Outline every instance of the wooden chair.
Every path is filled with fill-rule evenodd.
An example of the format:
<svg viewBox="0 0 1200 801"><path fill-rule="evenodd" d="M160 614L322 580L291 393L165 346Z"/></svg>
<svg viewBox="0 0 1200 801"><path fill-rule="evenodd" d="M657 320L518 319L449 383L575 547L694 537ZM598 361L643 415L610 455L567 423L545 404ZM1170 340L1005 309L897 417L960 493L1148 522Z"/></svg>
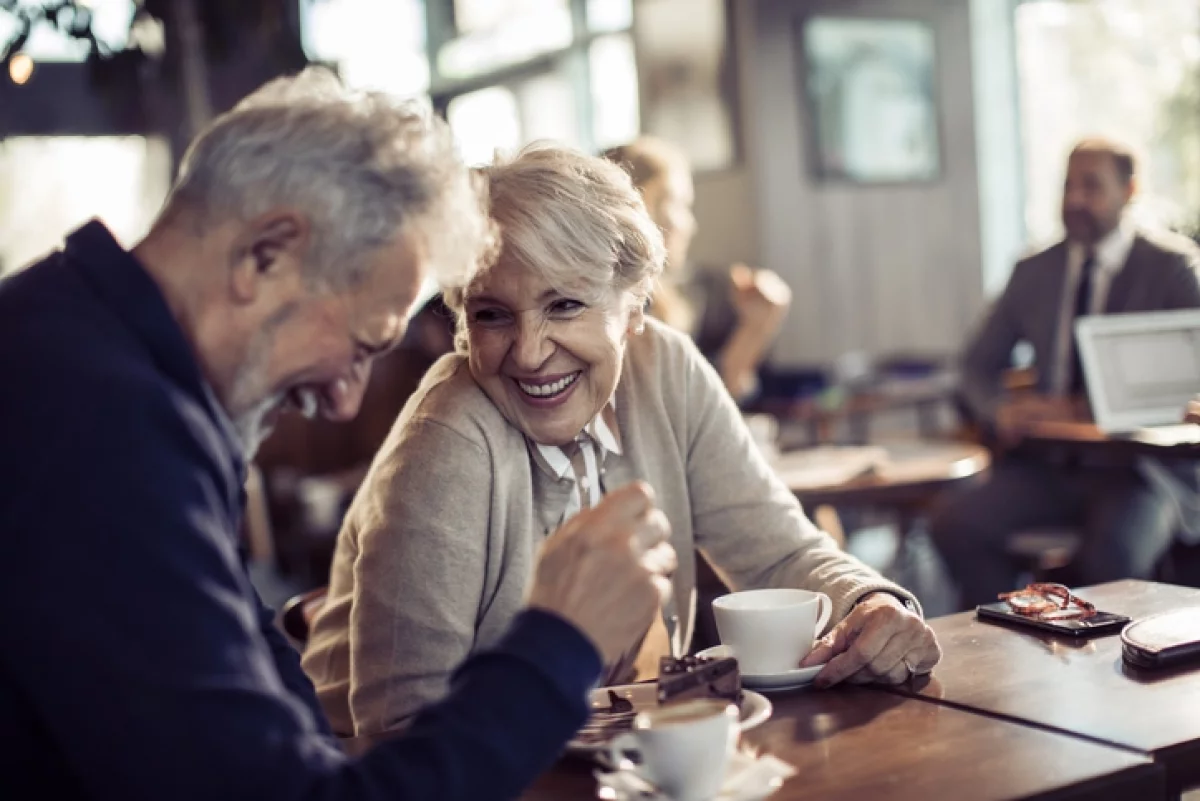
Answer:
<svg viewBox="0 0 1200 801"><path fill-rule="evenodd" d="M286 635L302 647L307 641L311 623L324 604L326 599L328 588L324 586L294 596L285 603L280 613L280 624Z"/></svg>

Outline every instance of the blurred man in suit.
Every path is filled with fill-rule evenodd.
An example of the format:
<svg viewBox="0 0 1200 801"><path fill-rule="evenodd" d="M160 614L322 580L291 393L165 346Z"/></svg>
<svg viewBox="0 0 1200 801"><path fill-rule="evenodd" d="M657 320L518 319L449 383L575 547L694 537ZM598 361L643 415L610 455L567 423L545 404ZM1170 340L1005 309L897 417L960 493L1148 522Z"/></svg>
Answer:
<svg viewBox="0 0 1200 801"><path fill-rule="evenodd" d="M1019 446L1023 433L1036 421L1082 419L1086 411L1083 377L1073 334L1074 319L1088 315L1200 307L1196 249L1188 240L1138 230L1124 213L1136 190L1135 160L1130 150L1110 141L1091 139L1076 145L1069 157L1061 212L1067 239L1018 263L1008 284L966 350L962 364L962 396L969 413L995 437L1001 451L987 482L952 499L933 519L932 535L962 593L964 605L990 602L1016 582L1016 567L1005 551L1008 538L1014 532L1037 527L1071 527L1082 531L1083 542L1076 561L1079 581L1089 583L1149 574L1170 543L1177 523L1177 504L1159 482L1150 482L1133 464L1079 459L1069 454L1030 453ZM1015 345L1022 340L1032 346L1037 374L1036 389L1018 396L1006 396L1002 383Z"/></svg>

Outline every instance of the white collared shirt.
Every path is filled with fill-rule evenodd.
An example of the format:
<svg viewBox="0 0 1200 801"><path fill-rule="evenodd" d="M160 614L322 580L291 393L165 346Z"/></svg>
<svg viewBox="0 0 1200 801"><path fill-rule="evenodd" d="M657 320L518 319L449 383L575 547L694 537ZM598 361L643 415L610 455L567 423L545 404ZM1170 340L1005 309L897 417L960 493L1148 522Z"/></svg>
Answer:
<svg viewBox="0 0 1200 801"><path fill-rule="evenodd" d="M587 492L587 508L598 504L604 493L605 460L622 455L621 439L616 425L615 408L611 400L577 436L574 444L578 447L577 458L573 460L567 448L537 443L526 438L530 452L538 467L557 480L570 479L572 487L567 504L559 521L560 527L584 507L582 493ZM674 640L661 613L654 620L634 650L627 652L615 664L606 667L607 680L624 683L657 677L661 657L682 653L682 646ZM673 624L676 631L675 637L680 636L677 625Z"/></svg>
<svg viewBox="0 0 1200 801"><path fill-rule="evenodd" d="M1075 302L1084 262L1088 252L1086 246L1072 241L1068 243L1066 275L1060 308L1052 375L1052 392L1057 395L1068 395L1071 382L1072 362L1071 358L1074 327ZM1094 271L1088 308L1089 314L1103 314L1113 279L1125 266L1135 238L1135 230L1132 223L1123 218L1120 224L1094 245Z"/></svg>
<svg viewBox="0 0 1200 801"><path fill-rule="evenodd" d="M615 431L615 417L614 408L611 401L584 429L576 439L582 464L577 465L563 447L541 444L527 439L534 460L545 471L558 480L569 479L572 483L572 490L565 510L559 524L564 523L584 508L582 492L587 492L587 506L592 507L598 504L604 493L603 481L604 463L610 454L621 455L622 451L620 440Z"/></svg>

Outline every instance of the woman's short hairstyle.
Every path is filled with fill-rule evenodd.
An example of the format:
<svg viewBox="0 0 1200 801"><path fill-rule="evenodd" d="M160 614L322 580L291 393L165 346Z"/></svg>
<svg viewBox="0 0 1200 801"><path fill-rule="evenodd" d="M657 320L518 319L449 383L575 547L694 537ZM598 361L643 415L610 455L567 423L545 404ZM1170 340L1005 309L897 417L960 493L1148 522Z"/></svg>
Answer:
<svg viewBox="0 0 1200 801"><path fill-rule="evenodd" d="M327 69L317 67L267 83L201 132L186 152L163 217L186 212L202 227L232 219L248 219L282 206L297 208L311 218L313 245L308 265L314 278L335 287L350 284L363 275L373 252L402 235L413 237L437 276L443 281L468 281L492 235L478 191L458 156L448 127L431 112L427 103L398 101L382 93L350 91Z"/></svg>
<svg viewBox="0 0 1200 801"><path fill-rule="evenodd" d="M610 162L561 145L535 142L509 160L501 160L480 170L486 181L487 201L490 217L499 229L499 251L496 261L510 260L540 275L559 292L594 304L615 293L631 293L636 303L644 304L664 266L665 252L661 232L648 215L640 194L626 173ZM464 306L470 291L470 281L445 285L445 301L457 316L460 339L465 329Z"/></svg>

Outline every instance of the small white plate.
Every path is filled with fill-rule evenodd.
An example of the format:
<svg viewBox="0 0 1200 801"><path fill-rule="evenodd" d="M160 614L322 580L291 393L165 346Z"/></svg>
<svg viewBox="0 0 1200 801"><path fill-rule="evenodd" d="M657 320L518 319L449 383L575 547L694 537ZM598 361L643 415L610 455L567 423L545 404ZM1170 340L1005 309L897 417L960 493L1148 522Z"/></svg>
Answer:
<svg viewBox="0 0 1200 801"><path fill-rule="evenodd" d="M711 801L762 801L778 790L786 780L797 773L795 767L769 754L759 754L751 750L739 750L732 755L721 789ZM611 771L595 771L599 791L597 796L614 801L672 801L669 797L650 783L630 765L622 765L619 769Z"/></svg>
<svg viewBox="0 0 1200 801"><path fill-rule="evenodd" d="M825 665L823 664L804 668L799 668L772 674L741 674L741 680L744 687L765 692L779 692L809 687ZM715 658L734 657L733 651L727 646L719 645L697 652L696 657Z"/></svg>
<svg viewBox="0 0 1200 801"><path fill-rule="evenodd" d="M593 717L567 746L568 752L598 757L607 753L607 744L615 734L628 729L630 724L621 722L627 720L631 721L638 711L657 705L657 685L653 682L639 684L602 687L592 691L590 701L594 712ZM743 697L739 707L741 731L746 731L760 725L769 719L773 710L771 702L761 694L750 690L743 690ZM609 691L632 704L633 712L605 717L601 712L610 707Z"/></svg>

